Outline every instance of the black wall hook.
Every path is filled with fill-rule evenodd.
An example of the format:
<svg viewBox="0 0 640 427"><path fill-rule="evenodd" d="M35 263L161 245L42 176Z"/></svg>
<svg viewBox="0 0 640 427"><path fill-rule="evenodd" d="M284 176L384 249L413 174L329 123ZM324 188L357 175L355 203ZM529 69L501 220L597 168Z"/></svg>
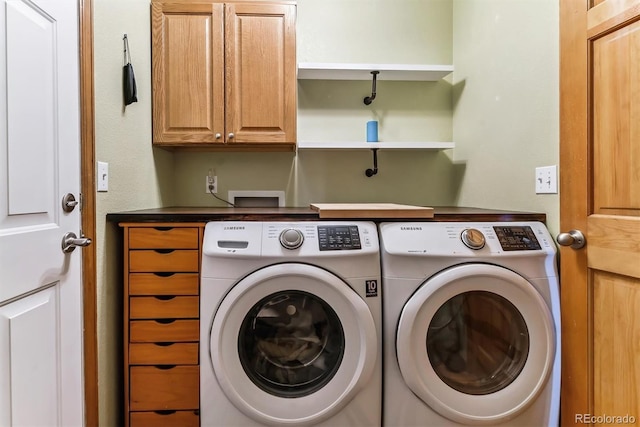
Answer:
<svg viewBox="0 0 640 427"><path fill-rule="evenodd" d="M369 96L365 97L363 101L365 105L369 105L372 103L376 96L376 85L377 75L381 72L379 71L371 71L372 77L373 75L372 82L372 92L371 96Z"/></svg>
<svg viewBox="0 0 640 427"><path fill-rule="evenodd" d="M365 173L367 177L371 177L377 174L378 173L377 158L377 153L378 149L374 148L373 150L372 148L373 156L373 169L370 168L365 171Z"/></svg>

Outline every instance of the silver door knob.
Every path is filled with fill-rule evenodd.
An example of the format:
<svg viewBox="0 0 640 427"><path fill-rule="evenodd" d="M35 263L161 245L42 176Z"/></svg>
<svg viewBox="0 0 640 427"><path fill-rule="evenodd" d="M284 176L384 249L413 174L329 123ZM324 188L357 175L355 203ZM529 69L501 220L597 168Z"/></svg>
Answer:
<svg viewBox="0 0 640 427"><path fill-rule="evenodd" d="M92 240L89 238L84 237L78 238L74 232L68 232L63 236L61 245L64 253L70 253L74 251L76 247L80 246L81 247L85 247L91 244Z"/></svg>
<svg viewBox="0 0 640 427"><path fill-rule="evenodd" d="M234 138L235 134L234 136L234 133L229 133L228 135L228 139L230 139Z"/></svg>
<svg viewBox="0 0 640 427"><path fill-rule="evenodd" d="M566 233L560 233L556 238L557 244L564 246L569 246L574 249L579 249L585 246L586 242L585 237L581 231L577 230L571 230Z"/></svg>
<svg viewBox="0 0 640 427"><path fill-rule="evenodd" d="M216 139L220 139L221 138L221 134L220 133L216 133L215 136Z"/></svg>

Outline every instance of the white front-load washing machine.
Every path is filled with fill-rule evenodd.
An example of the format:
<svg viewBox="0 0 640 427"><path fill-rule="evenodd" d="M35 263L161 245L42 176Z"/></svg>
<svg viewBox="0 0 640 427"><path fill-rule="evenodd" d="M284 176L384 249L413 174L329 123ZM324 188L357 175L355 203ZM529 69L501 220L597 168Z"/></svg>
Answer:
<svg viewBox="0 0 640 427"><path fill-rule="evenodd" d="M382 267L384 361L383 366L383 426L457 426L464 425L557 426L559 422L560 378L560 310L555 245L545 226L537 222L472 223L415 222L411 223L383 223L379 226Z"/></svg>
<svg viewBox="0 0 640 427"><path fill-rule="evenodd" d="M200 426L262 426L266 425L325 426L380 426L382 385L381 336L382 325L379 246L376 225L370 222L211 222L206 225L203 245L200 308L201 318L200 363Z"/></svg>

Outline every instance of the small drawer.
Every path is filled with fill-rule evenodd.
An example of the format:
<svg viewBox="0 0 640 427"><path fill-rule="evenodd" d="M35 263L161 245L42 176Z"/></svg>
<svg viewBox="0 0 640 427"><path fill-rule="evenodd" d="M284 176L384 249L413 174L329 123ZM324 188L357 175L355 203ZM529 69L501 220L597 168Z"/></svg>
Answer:
<svg viewBox="0 0 640 427"><path fill-rule="evenodd" d="M165 251L153 250L131 250L129 253L129 272L199 272L199 250L169 250Z"/></svg>
<svg viewBox="0 0 640 427"><path fill-rule="evenodd" d="M182 410L199 409L199 366L131 366L130 371L130 411Z"/></svg>
<svg viewBox="0 0 640 427"><path fill-rule="evenodd" d="M188 228L184 227L166 228L136 227L129 229L129 248L134 249L198 249L199 243L198 228Z"/></svg>
<svg viewBox="0 0 640 427"><path fill-rule="evenodd" d="M158 319L199 318L199 296L141 296L139 297L131 297L129 300L129 315L130 319Z"/></svg>
<svg viewBox="0 0 640 427"><path fill-rule="evenodd" d="M199 360L199 343L135 343L129 345L129 365L197 365Z"/></svg>
<svg viewBox="0 0 640 427"><path fill-rule="evenodd" d="M130 412L130 427L199 427L199 411L195 410L196 411L165 411L143 412Z"/></svg>
<svg viewBox="0 0 640 427"><path fill-rule="evenodd" d="M199 277L197 273L133 273L129 275L129 295L199 295Z"/></svg>
<svg viewBox="0 0 640 427"><path fill-rule="evenodd" d="M199 320L170 320L134 320L129 322L129 339L131 343L138 342L146 343L163 342L199 342Z"/></svg>

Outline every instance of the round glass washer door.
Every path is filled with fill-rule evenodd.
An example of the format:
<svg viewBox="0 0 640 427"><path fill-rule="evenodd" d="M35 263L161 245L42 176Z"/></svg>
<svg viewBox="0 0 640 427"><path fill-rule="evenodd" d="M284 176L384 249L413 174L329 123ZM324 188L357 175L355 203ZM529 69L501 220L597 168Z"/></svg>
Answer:
<svg viewBox="0 0 640 427"><path fill-rule="evenodd" d="M288 424L301 425L315 424L335 414L367 383L373 373L378 347L375 325L370 309L362 298L343 280L323 269L306 264L284 263L262 268L240 280L223 299L213 318L210 331L209 351L215 376L228 399L243 413L261 423L276 425Z"/></svg>
<svg viewBox="0 0 640 427"><path fill-rule="evenodd" d="M405 304L400 317L397 332L397 357L404 381L415 394L435 411L455 422L469 424L496 424L514 417L526 409L536 398L547 383L555 357L555 331L551 313L543 298L533 285L521 276L505 268L484 264L465 264L445 270L428 279Z"/></svg>

